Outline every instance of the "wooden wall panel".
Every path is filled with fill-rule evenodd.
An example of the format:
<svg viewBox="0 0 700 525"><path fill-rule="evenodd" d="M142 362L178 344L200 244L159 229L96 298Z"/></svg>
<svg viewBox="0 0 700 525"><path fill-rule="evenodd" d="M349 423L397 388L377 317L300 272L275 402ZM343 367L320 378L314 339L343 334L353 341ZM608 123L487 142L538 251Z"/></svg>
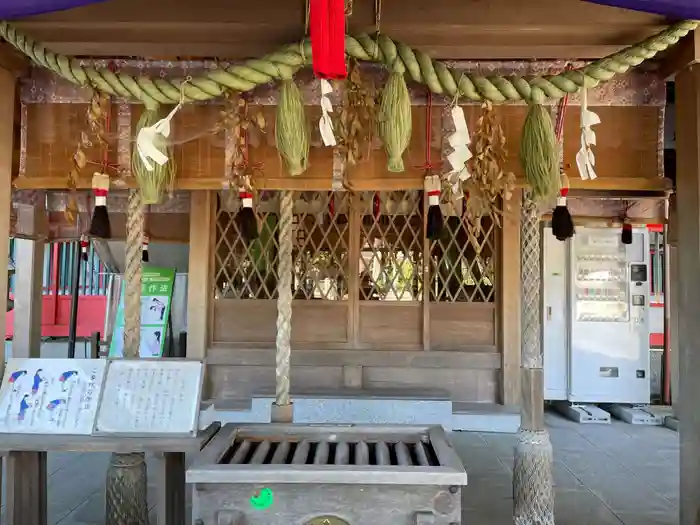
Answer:
<svg viewBox="0 0 700 525"><path fill-rule="evenodd" d="M274 362L267 366L207 366L209 390L213 399L229 398L248 399L254 394L272 394L275 390L275 371ZM301 386L310 390L317 389L330 389L342 387L342 367L292 366L291 378L292 386L292 394Z"/></svg>
<svg viewBox="0 0 700 525"><path fill-rule="evenodd" d="M596 129L598 144L595 149L599 179L585 183L588 189L647 189L664 186L658 175L658 136L660 108L649 107L595 107L603 122ZM29 189L57 189L66 187L66 177L80 132L87 129L84 104L29 104L27 108L28 134L25 176L17 180L17 187ZM198 138L175 147L175 159L178 169L177 186L183 189L220 189L225 172L225 154L223 136L205 132L214 125L220 107L215 105L196 106L190 105L175 118L174 140L180 141L188 137ZM251 161L259 165L261 171L254 181L258 188L329 189L332 169L332 152L330 148L312 147L309 170L302 175L292 178L287 175L274 144L274 107L268 105L265 110L268 128L260 146L250 149ZM386 156L381 148L373 149L369 158L349 172L350 185L357 189L395 189L422 188L424 172L421 166L425 159L425 107L415 106L413 110L413 133L410 147L404 158L406 169L404 173L389 173L386 169ZM527 108L521 105L498 105L496 113L504 129L507 149L507 169L520 176L521 172L518 159L519 143ZM575 155L579 147L579 107L571 106L565 122L565 162L571 172L572 185L576 186ZM482 111L478 105L463 106L469 126L473 130ZM434 127L433 158L439 158L438 137L441 108L435 107L433 117L436 123ZM315 130L319 107L306 107L309 126ZM86 169L81 175L79 187L89 188L93 169ZM133 105L133 127L138 119L140 108ZM97 160L99 155L90 153L90 158Z"/></svg>
<svg viewBox="0 0 700 525"><path fill-rule="evenodd" d="M361 301L359 310L360 318L359 324L361 344L380 349L404 346L422 348L422 328L423 312L422 305L418 303L384 303L369 301Z"/></svg>
<svg viewBox="0 0 700 525"><path fill-rule="evenodd" d="M300 301L293 304L292 325L292 344L309 342L316 343L326 342L341 343L346 343L348 339L348 325L347 321L348 311L348 302L320 301L312 301L304 302Z"/></svg>
<svg viewBox="0 0 700 525"><path fill-rule="evenodd" d="M213 307L213 342L235 342L268 343L274 348L276 329L276 317L277 313L275 301L251 300L215 299Z"/></svg>
<svg viewBox="0 0 700 525"><path fill-rule="evenodd" d="M267 347L274 347L276 336L277 300L252 300L218 299L214 301L213 343L267 343ZM296 300L293 304L292 319L292 346L308 343L347 343L347 323L348 307L347 303L327 301L319 302L312 301L306 302Z"/></svg>
<svg viewBox="0 0 700 525"><path fill-rule="evenodd" d="M441 389L450 391L453 401L461 401L495 403L497 399L499 376L498 371L463 369L432 369L396 368L390 367L363 367L363 388L386 388Z"/></svg>
<svg viewBox="0 0 700 525"><path fill-rule="evenodd" d="M495 328L496 318L495 304L491 303L430 303L430 350L468 350L470 346L480 348L491 345L496 352Z"/></svg>
<svg viewBox="0 0 700 525"><path fill-rule="evenodd" d="M655 179L659 177L659 145L660 107L596 107L590 108L600 116L601 124L594 127L598 144L593 148L596 158L596 172L599 178L636 178ZM571 106L567 111L565 122L564 161L570 176L578 177L575 158L580 146L580 107Z"/></svg>
<svg viewBox="0 0 700 525"><path fill-rule="evenodd" d="M446 352L353 350L292 350L291 393L307 393L317 390L347 389L349 382L355 388L373 389L386 388L430 390L441 389L449 391L453 401L474 402L496 402L498 385L500 381L500 356L495 353L468 353ZM271 349L252 349L236 348L226 345L215 345L207 350L208 375L214 397L229 397L244 398L254 393L270 393L274 391L275 352ZM352 376L353 382L347 381Z"/></svg>

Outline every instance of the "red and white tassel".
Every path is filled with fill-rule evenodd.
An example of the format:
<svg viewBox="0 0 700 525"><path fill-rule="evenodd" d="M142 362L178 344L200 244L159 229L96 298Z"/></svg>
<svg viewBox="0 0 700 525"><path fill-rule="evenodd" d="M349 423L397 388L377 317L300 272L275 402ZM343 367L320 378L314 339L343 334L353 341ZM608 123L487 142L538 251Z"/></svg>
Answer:
<svg viewBox="0 0 700 525"><path fill-rule="evenodd" d="M80 239L81 257L83 261L88 261L88 257L89 243L88 239L85 235L81 235Z"/></svg>
<svg viewBox="0 0 700 525"><path fill-rule="evenodd" d="M556 239L560 241L565 241L575 235L575 226L573 220L567 207L567 198L569 190L567 182L565 182L560 190L559 196L557 199L557 204L552 214L552 232ZM565 175L561 178L566 181Z"/></svg>
<svg viewBox="0 0 700 525"><path fill-rule="evenodd" d="M109 175L99 172L93 174L92 187L95 199L92 218L89 232L91 236L101 238L107 239L111 238L111 228L107 208L107 196L109 192L110 184Z"/></svg>
<svg viewBox="0 0 700 525"><path fill-rule="evenodd" d="M149 256L149 236L144 234L142 242L142 262L149 262L150 257Z"/></svg>
<svg viewBox="0 0 700 525"><path fill-rule="evenodd" d="M439 175L427 175L424 180L424 189L428 197L427 226L426 235L429 240L436 240L441 237L444 224L444 220L442 214L440 206L441 183Z"/></svg>
<svg viewBox="0 0 700 525"><path fill-rule="evenodd" d="M247 189L241 188L239 191L239 195L242 205L236 217L240 234L247 243L259 237L257 219L253 209L253 194Z"/></svg>

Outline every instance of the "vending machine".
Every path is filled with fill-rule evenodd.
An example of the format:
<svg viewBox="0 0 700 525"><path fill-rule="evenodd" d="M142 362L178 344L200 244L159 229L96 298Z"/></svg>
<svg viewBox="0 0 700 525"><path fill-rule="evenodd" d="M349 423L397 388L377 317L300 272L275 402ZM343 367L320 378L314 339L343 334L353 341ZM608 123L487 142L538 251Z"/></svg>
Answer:
<svg viewBox="0 0 700 525"><path fill-rule="evenodd" d="M550 228L545 228L543 239L543 320L545 399L571 402L575 404L600 403L639 405L650 403L649 303L650 291L650 256L648 231L643 228L634 228L631 245L622 244L619 228L578 227L575 237L563 243L555 239Z"/></svg>

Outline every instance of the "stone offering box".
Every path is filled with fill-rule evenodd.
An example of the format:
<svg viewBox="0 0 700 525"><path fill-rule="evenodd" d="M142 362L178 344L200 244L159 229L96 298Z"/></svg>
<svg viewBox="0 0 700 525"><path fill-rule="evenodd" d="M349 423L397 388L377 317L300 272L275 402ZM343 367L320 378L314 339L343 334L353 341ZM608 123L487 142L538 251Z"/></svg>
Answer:
<svg viewBox="0 0 700 525"><path fill-rule="evenodd" d="M467 473L441 427L410 426L266 425L241 425L227 424L195 459L186 476L187 483L193 485L193 525L388 525L421 524L448 525L461 523L461 490L467 483Z"/></svg>

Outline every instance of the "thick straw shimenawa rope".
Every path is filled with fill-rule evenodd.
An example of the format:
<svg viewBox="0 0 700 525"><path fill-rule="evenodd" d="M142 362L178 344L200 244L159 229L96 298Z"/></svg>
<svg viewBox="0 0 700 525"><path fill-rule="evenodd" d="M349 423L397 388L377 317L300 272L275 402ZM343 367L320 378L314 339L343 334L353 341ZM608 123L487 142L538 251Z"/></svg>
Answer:
<svg viewBox="0 0 700 525"><path fill-rule="evenodd" d="M276 398L275 402L277 406L286 406L290 404L290 371L292 304L293 299L292 286L293 260L293 191L281 191L280 208L278 271L277 329L276 346Z"/></svg>
<svg viewBox="0 0 700 525"><path fill-rule="evenodd" d="M566 71L554 76L537 77L529 79L516 76L480 76L450 69L445 63L433 60L426 54L382 35L375 37L368 35L346 36L346 53L353 58L391 65L397 61L401 62L412 80L426 85L432 92L453 97L457 95L476 101L489 100L494 103L521 100L560 99L567 93L577 92L581 87L590 88L625 72L673 45L698 26L699 21L682 21L635 45L576 70ZM289 78L311 60L310 41L290 45L260 59L249 60L242 64L214 70L183 85L184 79L167 79L131 76L112 72L105 68L83 67L77 59L57 54L22 34L7 22L1 21L0 36L39 65L76 84L87 85L113 96L139 100L152 109L159 104L176 104L182 100L181 88L186 101L203 101L222 96L227 89L243 92L278 79Z"/></svg>

